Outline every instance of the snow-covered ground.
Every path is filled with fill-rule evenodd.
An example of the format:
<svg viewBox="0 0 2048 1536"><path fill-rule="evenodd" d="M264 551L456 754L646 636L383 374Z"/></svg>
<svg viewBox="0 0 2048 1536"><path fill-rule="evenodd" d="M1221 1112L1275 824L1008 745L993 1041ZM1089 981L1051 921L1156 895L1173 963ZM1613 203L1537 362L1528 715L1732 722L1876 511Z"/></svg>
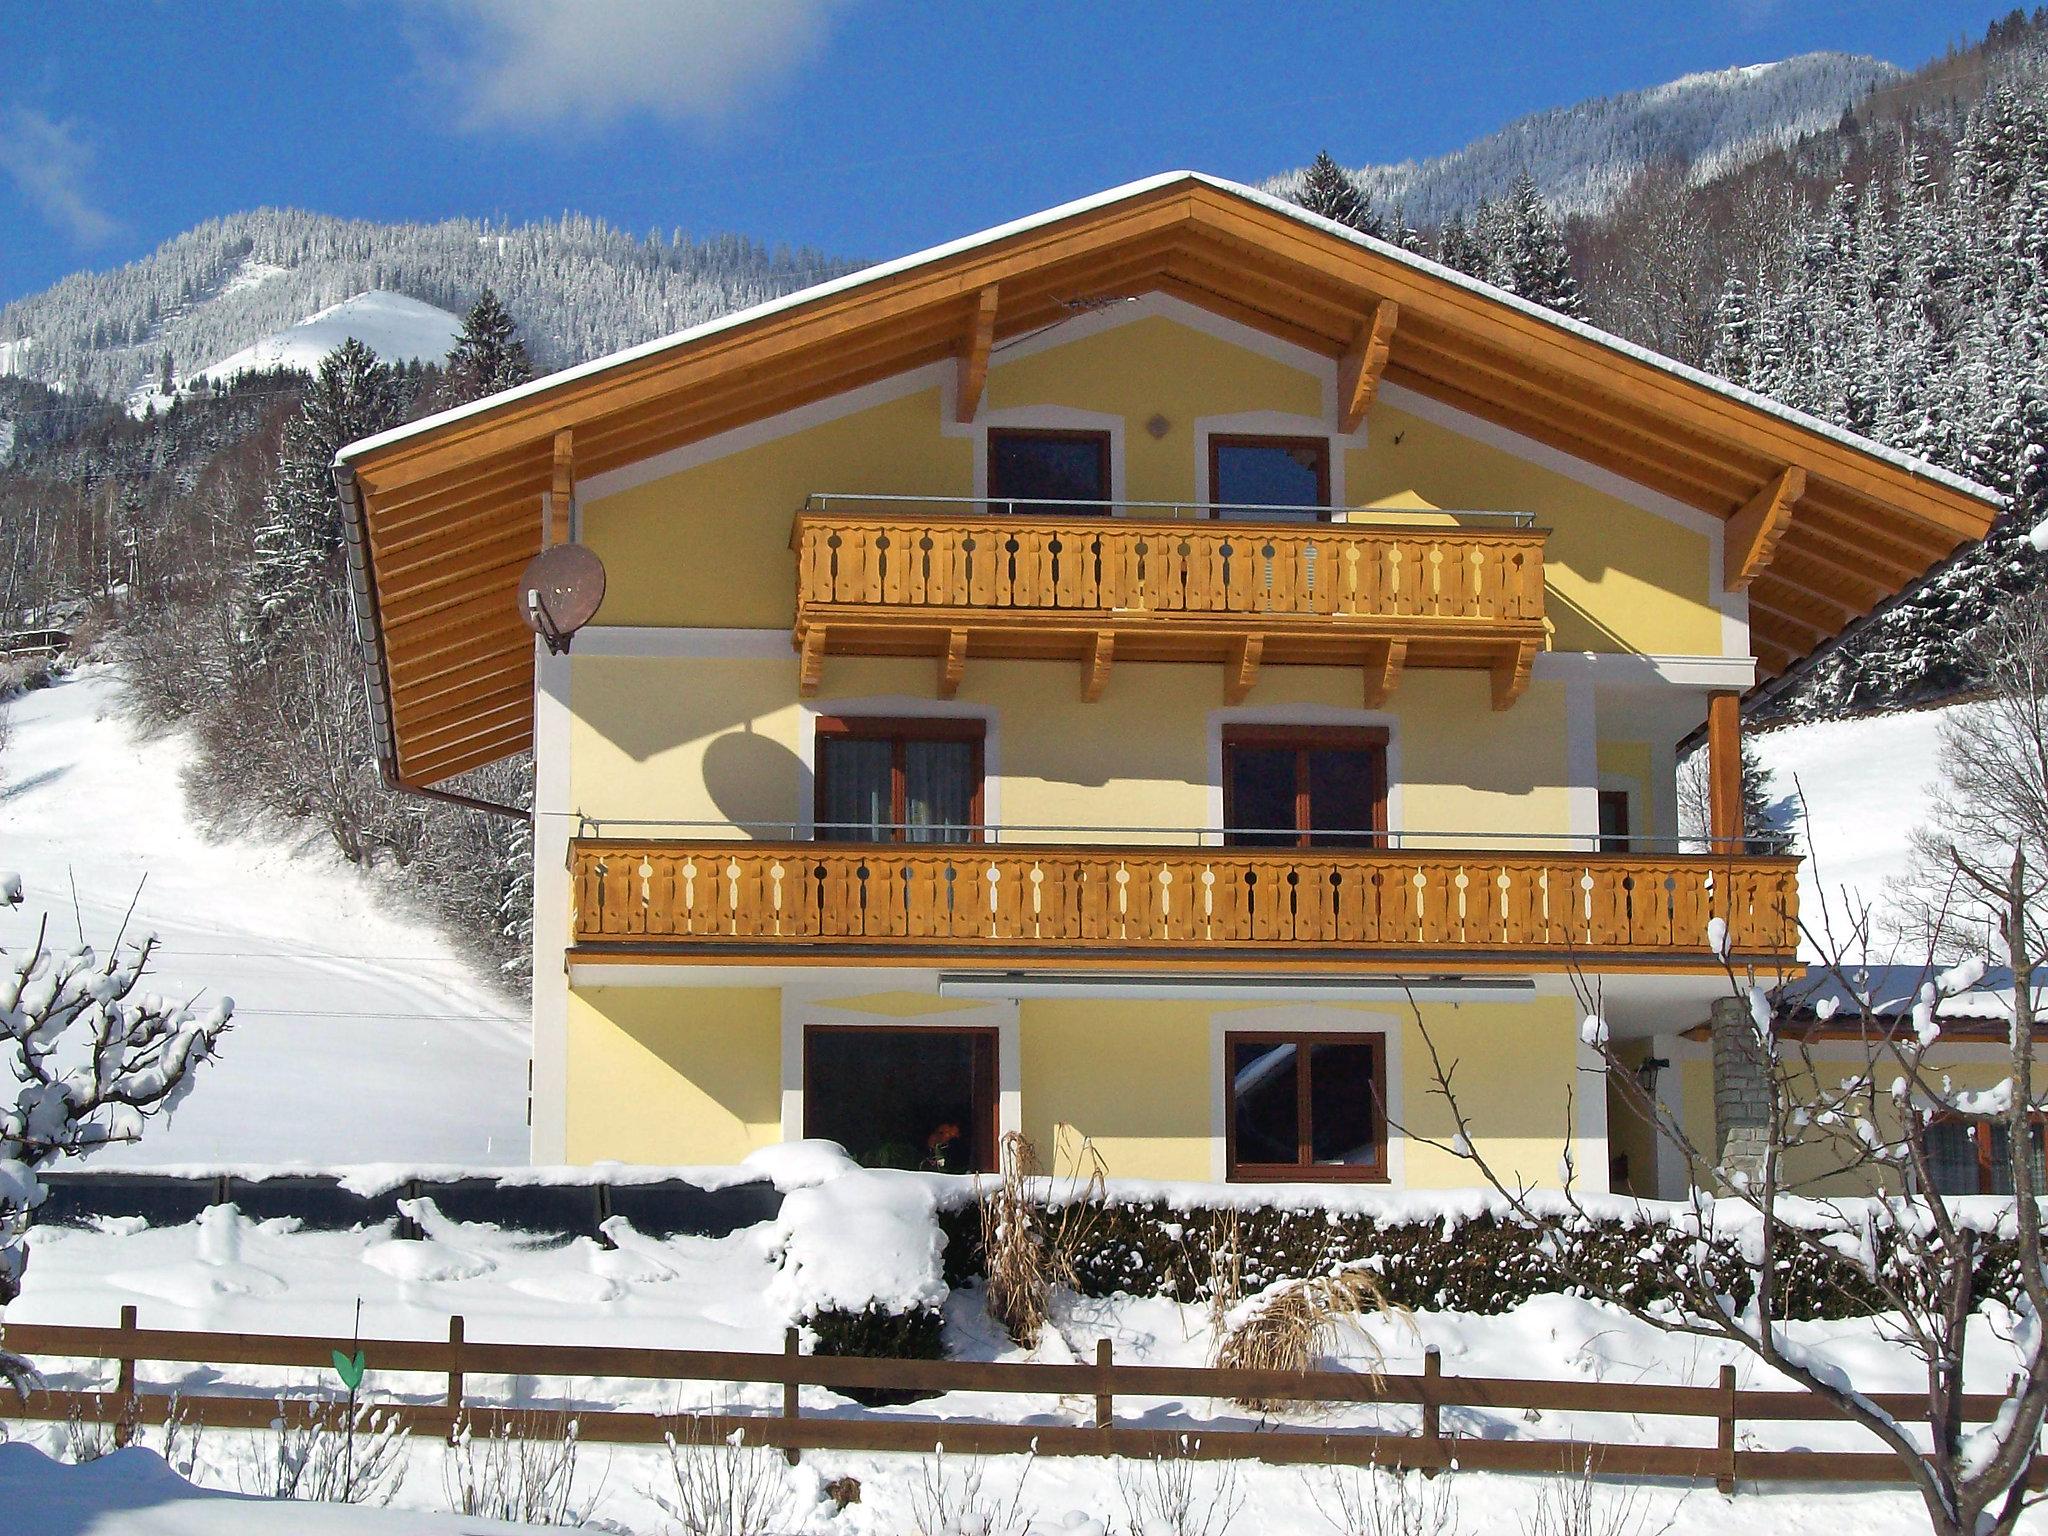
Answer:
<svg viewBox="0 0 2048 1536"><path fill-rule="evenodd" d="M1863 719L1819 722L1759 734L1753 737L1760 760L1775 776L1772 792L1782 799L1796 796L1793 825L1803 857L1800 873L1802 918L1817 926L1823 894L1841 933L1851 902L1868 900L1883 908L1888 886L1908 873L1911 833L1926 822L1941 781L1938 734L1951 709L1932 709Z"/></svg>
<svg viewBox="0 0 2048 1536"><path fill-rule="evenodd" d="M181 775L193 749L179 734L143 739L124 712L117 673L88 665L58 685L2 703L13 729L0 761L0 867L21 873L30 899L21 912L0 912L0 944L13 949L46 909L57 937L103 944L112 939L133 899L131 931L154 930L163 941L154 969L159 992L233 996L237 1012L221 1053L171 1123L155 1125L143 1144L102 1154L105 1163L131 1165L206 1162L326 1164L392 1160L437 1163L516 1163L525 1161L526 1027L522 1010L378 880L348 866L318 839L298 847L255 834L212 840L188 816Z"/></svg>

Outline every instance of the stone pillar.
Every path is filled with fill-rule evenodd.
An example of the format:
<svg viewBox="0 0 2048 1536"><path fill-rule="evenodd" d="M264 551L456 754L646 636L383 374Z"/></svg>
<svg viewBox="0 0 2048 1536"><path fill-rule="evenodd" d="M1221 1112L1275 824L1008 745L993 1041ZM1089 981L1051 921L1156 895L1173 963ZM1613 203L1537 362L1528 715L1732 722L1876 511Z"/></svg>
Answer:
<svg viewBox="0 0 2048 1536"><path fill-rule="evenodd" d="M1725 1170L1746 1174L1753 1182L1762 1180L1771 1126L1772 1092L1770 1069L1746 999L1733 995L1717 997L1710 1006L1714 1102L1714 1150Z"/></svg>

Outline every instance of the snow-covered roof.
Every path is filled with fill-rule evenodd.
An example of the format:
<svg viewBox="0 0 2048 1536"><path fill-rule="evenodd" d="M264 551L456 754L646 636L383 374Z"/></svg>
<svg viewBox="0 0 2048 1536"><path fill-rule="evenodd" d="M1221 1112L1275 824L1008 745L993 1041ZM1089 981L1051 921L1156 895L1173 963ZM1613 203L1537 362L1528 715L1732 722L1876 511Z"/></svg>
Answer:
<svg viewBox="0 0 2048 1536"><path fill-rule="evenodd" d="M1143 178L887 262L565 369L478 401L458 406L353 442L340 450L336 462L344 463L457 422L758 321L824 298L883 282L902 273L1182 182L1196 182L1257 204L1394 261L1500 303L1683 380L1774 415L1784 421L1998 508L2005 504L1997 492L1981 484L1523 298L1464 273L1324 217L1258 189L1198 171L1177 170Z"/></svg>

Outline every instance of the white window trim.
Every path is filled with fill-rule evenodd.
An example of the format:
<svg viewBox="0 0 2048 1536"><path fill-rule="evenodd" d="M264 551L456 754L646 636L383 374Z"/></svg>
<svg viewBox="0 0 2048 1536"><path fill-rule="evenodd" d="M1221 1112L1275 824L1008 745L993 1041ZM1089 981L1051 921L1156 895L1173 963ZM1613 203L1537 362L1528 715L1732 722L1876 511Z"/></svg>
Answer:
<svg viewBox="0 0 2048 1536"><path fill-rule="evenodd" d="M1275 411L1257 411L1196 418L1194 429L1196 447L1195 500L1205 503L1216 501L1210 481L1213 436L1258 436L1319 439L1326 444L1328 470L1328 502L1330 511L1346 509L1349 504L1346 488L1346 450L1365 446L1365 428L1348 435L1335 432L1334 421Z"/></svg>
<svg viewBox="0 0 2048 1536"><path fill-rule="evenodd" d="M1405 1189L1405 1137L1399 1128L1405 1120L1402 1087L1403 1024L1395 1015L1344 1009L1325 1004L1301 1003L1213 1011L1210 1020L1210 1160L1212 1181L1221 1184L1228 1180L1227 1124L1230 1102L1225 1041L1228 1033L1258 1031L1380 1037L1387 1150L1385 1183L1358 1181L1361 1188Z"/></svg>
<svg viewBox="0 0 2048 1536"><path fill-rule="evenodd" d="M1400 833L1405 827L1400 723L1392 712L1348 709L1311 703L1283 705L1253 705L1222 707L1209 711L1206 720L1207 804L1205 831L1220 837L1226 826L1223 780L1223 737L1228 729L1243 726L1297 726L1317 728L1374 728L1386 731L1385 765L1387 833Z"/></svg>
<svg viewBox="0 0 2048 1536"><path fill-rule="evenodd" d="M1109 499L1116 504L1126 501L1125 418L1121 415L1050 404L1042 404L996 411L982 410L970 428L974 440L972 497L979 503L989 497L989 433L993 429L1106 432L1110 445L1110 472Z"/></svg>
<svg viewBox="0 0 2048 1536"><path fill-rule="evenodd" d="M796 748L800 766L799 799L795 820L798 840L810 840L815 834L817 739L819 717L883 717L975 721L983 723L983 824L1001 826L1001 769L999 713L993 706L966 704L905 695L868 695L842 698L816 698L802 700Z"/></svg>

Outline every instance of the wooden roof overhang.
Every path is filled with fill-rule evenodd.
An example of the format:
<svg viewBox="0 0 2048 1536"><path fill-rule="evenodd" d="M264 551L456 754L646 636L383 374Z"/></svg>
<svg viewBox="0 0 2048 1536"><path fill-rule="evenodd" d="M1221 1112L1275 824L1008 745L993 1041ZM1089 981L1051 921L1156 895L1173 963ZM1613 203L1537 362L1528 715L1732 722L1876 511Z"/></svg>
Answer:
<svg viewBox="0 0 2048 1536"><path fill-rule="evenodd" d="M1076 300L1160 291L1341 361L1346 419L1362 417L1382 376L1728 520L1727 579L1749 591L1753 648L1766 677L1783 671L1989 528L2001 505L1993 494L1252 191L1189 173L1155 179L807 291L350 446L336 464L350 531L358 610L387 773L406 785L427 786L531 745L532 638L515 609L518 573L542 543L542 497L560 486L930 363L958 360L960 411L970 419L991 346L1071 315Z"/></svg>

